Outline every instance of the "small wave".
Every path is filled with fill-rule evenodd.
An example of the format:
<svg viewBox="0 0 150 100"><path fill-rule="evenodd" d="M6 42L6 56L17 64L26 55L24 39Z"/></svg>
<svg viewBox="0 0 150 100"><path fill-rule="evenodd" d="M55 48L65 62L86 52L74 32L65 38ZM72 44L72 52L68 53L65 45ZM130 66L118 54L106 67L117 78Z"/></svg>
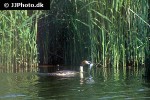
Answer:
<svg viewBox="0 0 150 100"><path fill-rule="evenodd" d="M26 96L27 95L19 94L7 94L9 95L1 96L0 95L1 100L3 98L13 98Z"/></svg>

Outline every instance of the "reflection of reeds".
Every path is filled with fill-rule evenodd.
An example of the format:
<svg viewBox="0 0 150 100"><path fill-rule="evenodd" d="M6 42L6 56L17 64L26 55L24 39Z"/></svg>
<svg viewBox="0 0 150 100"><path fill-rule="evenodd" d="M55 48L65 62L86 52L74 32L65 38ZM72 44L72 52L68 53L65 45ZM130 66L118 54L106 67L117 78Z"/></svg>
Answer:
<svg viewBox="0 0 150 100"><path fill-rule="evenodd" d="M32 13L34 14L29 15L28 11L1 11L0 13L1 17L0 18L1 22L0 29L0 65L1 63L0 67L4 66L4 67L8 69L6 70L11 72L14 71L19 71L21 68L25 70L28 70L33 67L37 65L37 53L36 38L37 28L36 30L37 24L36 18L38 15L38 11L33 11Z"/></svg>

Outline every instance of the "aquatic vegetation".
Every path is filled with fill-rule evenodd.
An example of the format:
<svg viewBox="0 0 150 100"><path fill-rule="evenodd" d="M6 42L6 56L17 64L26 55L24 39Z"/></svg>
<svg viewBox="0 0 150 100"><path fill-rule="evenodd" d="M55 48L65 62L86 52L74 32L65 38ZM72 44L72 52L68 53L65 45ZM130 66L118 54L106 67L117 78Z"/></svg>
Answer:
<svg viewBox="0 0 150 100"><path fill-rule="evenodd" d="M0 33L0 67L4 68L4 70L6 70L9 72L19 71L20 69L27 70L35 70L35 68L33 67L37 66L38 61L37 58L37 46L36 42L37 34L37 21L38 15L40 15L39 11L0 11Z"/></svg>
<svg viewBox="0 0 150 100"><path fill-rule="evenodd" d="M107 66L112 65L110 66L118 67L119 65L124 66L143 64L146 56L145 53L149 51L149 42L148 37L149 32L148 29L150 26L148 23L148 2L147 0L143 2L138 0L138 2L130 1L126 1L120 0L122 1L115 0L111 1L101 0L102 1L96 0L73 0L64 2L69 5L67 10L67 8L57 12L59 17L61 13L66 14L63 18L55 19L56 20L60 20L62 24L67 24L68 31L63 34L67 37L66 44L64 47L64 57L67 64L77 64L84 59L91 60L93 62L102 64L103 66ZM57 4L51 7L56 7ZM63 2L61 7L63 8ZM69 10L72 9L72 11Z"/></svg>
<svg viewBox="0 0 150 100"><path fill-rule="evenodd" d="M112 66L116 68L120 66L138 66L138 64L143 64L147 55L145 54L149 54L149 32L148 30L150 26L148 23L148 9L149 7L148 0L143 1L137 0L136 2L128 0L127 1L119 0L121 1L115 0L67 0L63 1L57 0L52 0L50 6L50 11L30 11L32 12L31 16L27 11L0 11L1 18L0 35L0 47L2 48L0 51L0 58L1 66L14 66L12 67L7 67L12 69L16 66L30 66L38 64L38 57L40 58L40 63L45 64L61 62L66 65L79 65L82 60L86 59L99 64L104 67ZM37 34L42 34L39 39ZM37 44L40 46L37 49ZM40 54L38 55L38 50Z"/></svg>

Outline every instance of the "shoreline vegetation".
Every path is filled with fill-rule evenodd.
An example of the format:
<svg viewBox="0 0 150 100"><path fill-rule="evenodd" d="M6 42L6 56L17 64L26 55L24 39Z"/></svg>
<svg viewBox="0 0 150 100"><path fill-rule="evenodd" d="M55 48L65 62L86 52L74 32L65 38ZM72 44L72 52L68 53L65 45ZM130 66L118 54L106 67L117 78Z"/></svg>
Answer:
<svg viewBox="0 0 150 100"><path fill-rule="evenodd" d="M142 0L137 0L136 2L127 0L128 1L118 0L67 0L63 1L57 0L51 0L50 10L44 11L29 11L25 10L19 11L0 11L0 18L1 22L0 31L0 67L10 71L14 71L18 69L31 70L37 70L38 64L57 64L57 63L65 65L79 65L81 61L85 60L89 60L95 63L99 63L103 67L107 67L111 66L118 69L119 67L126 68L126 66L137 66L145 64L145 59L149 59L150 53L149 37L150 31L150 26L148 16L149 4L148 0L140 1Z"/></svg>
<svg viewBox="0 0 150 100"><path fill-rule="evenodd" d="M39 13L39 11L33 11L33 12L30 16L30 11L16 10L17 11L7 10L8 11L3 10L5 11L0 11L0 18L1 22L0 29L0 66L1 70L8 72L16 72L20 70L29 70L36 66L37 66L37 46L36 42L37 28L37 17Z"/></svg>

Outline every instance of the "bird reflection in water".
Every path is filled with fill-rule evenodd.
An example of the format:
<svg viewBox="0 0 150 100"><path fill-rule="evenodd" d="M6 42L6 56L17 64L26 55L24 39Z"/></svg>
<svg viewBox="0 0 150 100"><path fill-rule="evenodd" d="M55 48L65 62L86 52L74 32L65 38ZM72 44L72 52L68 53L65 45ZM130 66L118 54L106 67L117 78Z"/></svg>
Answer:
<svg viewBox="0 0 150 100"><path fill-rule="evenodd" d="M84 69L82 69L84 65L88 65L89 66L88 71L89 77L85 78L85 83L88 84L94 84L95 82L93 79L92 75L91 77L91 70L93 66L93 63L90 61L85 60L83 61L82 62L80 68L80 84L83 84L84 82L83 71L82 70Z"/></svg>

